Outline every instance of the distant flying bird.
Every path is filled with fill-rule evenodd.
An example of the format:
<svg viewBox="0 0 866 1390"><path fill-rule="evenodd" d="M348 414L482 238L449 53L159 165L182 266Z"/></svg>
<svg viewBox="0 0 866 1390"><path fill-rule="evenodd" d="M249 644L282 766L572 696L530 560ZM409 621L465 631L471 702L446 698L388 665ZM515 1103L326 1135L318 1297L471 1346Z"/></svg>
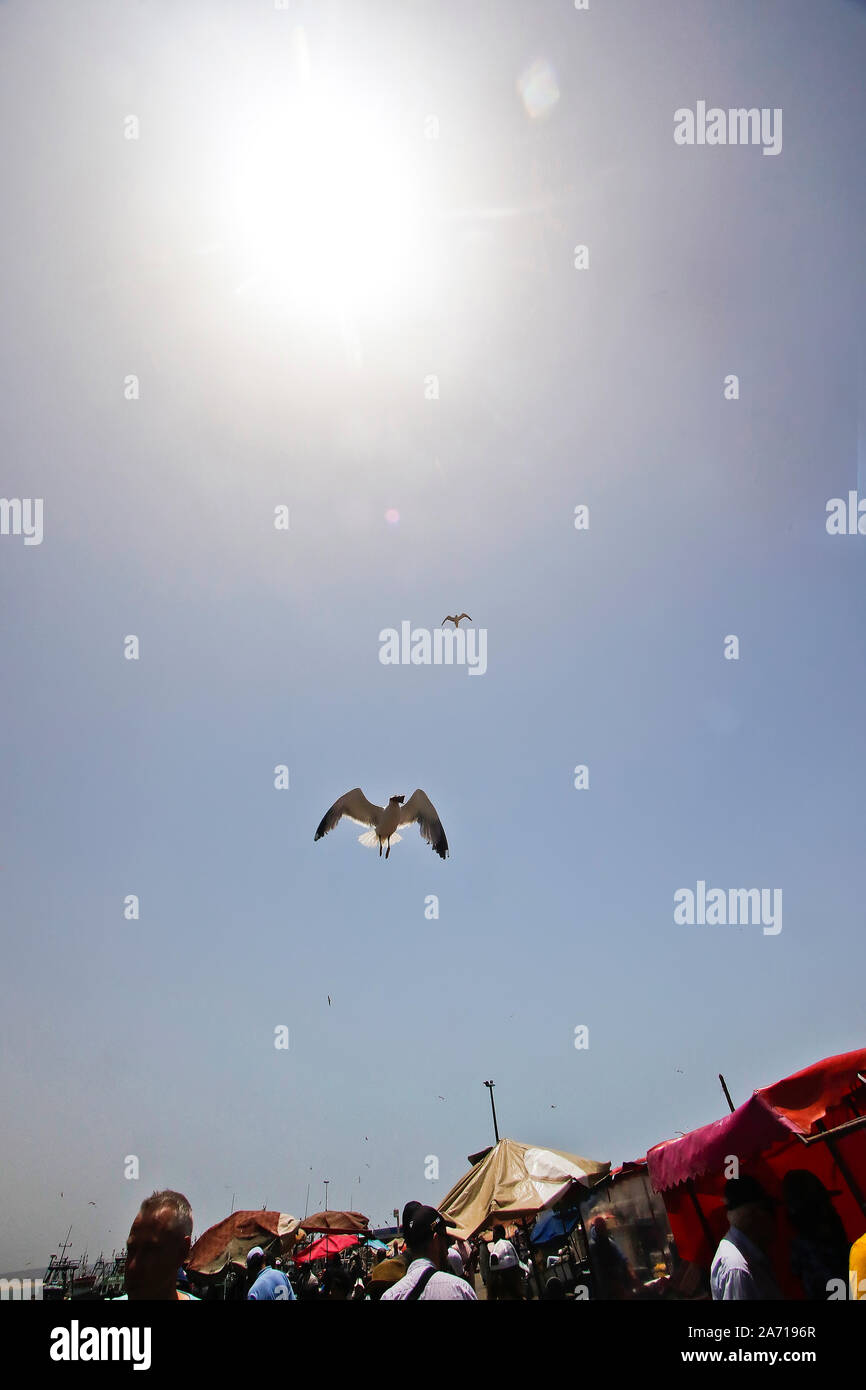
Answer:
<svg viewBox="0 0 866 1390"><path fill-rule="evenodd" d="M437 1098L438 1098L443 1101L445 1101L446 1098L444 1096L440 1095L439 1094Z"/></svg>
<svg viewBox="0 0 866 1390"><path fill-rule="evenodd" d="M96 1206L96 1202L95 1201L91 1201L87 1203L90 1205Z"/></svg>
<svg viewBox="0 0 866 1390"><path fill-rule="evenodd" d="M359 842L369 848L378 845L380 858L385 845L385 859L389 857L392 842L397 843L402 837L396 833L399 827L418 823L421 835L442 859L448 857L449 851L445 833L434 806L421 789L417 789L406 802L404 796L392 796L387 807L383 808L371 803L360 788L355 788L337 800L322 819L314 837L316 842L334 828L344 816L360 824L373 828L359 838Z"/></svg>
<svg viewBox="0 0 866 1390"><path fill-rule="evenodd" d="M556 1108L558 1107L554 1104L553 1104L549 1107L552 1108Z"/></svg>
<svg viewBox="0 0 866 1390"><path fill-rule="evenodd" d="M329 994L327 997L329 1006L331 1006L331 999Z"/></svg>
<svg viewBox="0 0 866 1390"><path fill-rule="evenodd" d="M465 613L461 613L459 616L455 615L446 615L440 626L444 627L444 623L448 621L452 621L457 629L459 626L459 622L464 618L472 622L471 616Z"/></svg>

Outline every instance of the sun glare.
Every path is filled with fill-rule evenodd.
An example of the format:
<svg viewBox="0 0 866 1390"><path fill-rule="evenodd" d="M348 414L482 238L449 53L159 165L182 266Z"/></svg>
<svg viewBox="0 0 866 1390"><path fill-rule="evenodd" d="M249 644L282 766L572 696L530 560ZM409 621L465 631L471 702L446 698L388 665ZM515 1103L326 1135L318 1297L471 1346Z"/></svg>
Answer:
<svg viewBox="0 0 866 1390"><path fill-rule="evenodd" d="M400 134L364 109L364 103L321 85L306 84L287 107L277 129L270 120L265 128L250 128L229 192L229 210L236 227L232 239L240 253L239 293L264 295L273 303L302 312L330 311L337 316L390 312L404 299L418 270L420 217L417 177L401 148Z"/></svg>

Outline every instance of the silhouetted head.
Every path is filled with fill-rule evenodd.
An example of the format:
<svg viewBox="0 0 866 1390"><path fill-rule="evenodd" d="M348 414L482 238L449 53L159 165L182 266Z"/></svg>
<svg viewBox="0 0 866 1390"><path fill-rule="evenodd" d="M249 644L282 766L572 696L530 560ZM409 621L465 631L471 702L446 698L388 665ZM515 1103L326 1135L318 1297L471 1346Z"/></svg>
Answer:
<svg viewBox="0 0 866 1390"><path fill-rule="evenodd" d="M403 804L405 800L405 795L397 795L390 798L391 803Z"/></svg>
<svg viewBox="0 0 866 1390"><path fill-rule="evenodd" d="M163 1299L173 1297L177 1271L189 1254L193 1222L189 1202L182 1194L165 1189L146 1199L132 1225L128 1239L125 1270L125 1287L130 1299Z"/></svg>

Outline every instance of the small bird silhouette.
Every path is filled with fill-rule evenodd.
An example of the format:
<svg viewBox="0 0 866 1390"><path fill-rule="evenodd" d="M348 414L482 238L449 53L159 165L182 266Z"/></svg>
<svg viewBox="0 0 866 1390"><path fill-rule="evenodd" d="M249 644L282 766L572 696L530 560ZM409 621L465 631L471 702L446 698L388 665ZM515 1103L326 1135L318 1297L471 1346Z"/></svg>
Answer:
<svg viewBox="0 0 866 1390"><path fill-rule="evenodd" d="M558 1107L554 1104L553 1104L549 1107L554 1109Z"/></svg>
<svg viewBox="0 0 866 1390"><path fill-rule="evenodd" d="M331 998L329 994L327 997L329 1006L331 1006Z"/></svg>
<svg viewBox="0 0 866 1390"><path fill-rule="evenodd" d="M437 1098L443 1101L446 1099L444 1096L440 1095L439 1094Z"/></svg>
<svg viewBox="0 0 866 1390"><path fill-rule="evenodd" d="M95 1206L97 1205L95 1201L91 1201L87 1204Z"/></svg>
<svg viewBox="0 0 866 1390"><path fill-rule="evenodd" d="M451 620L454 624L455 628L459 628L460 621L465 618L469 621L472 621L471 616L465 613L461 613L460 615L446 615L440 626L444 627L444 623Z"/></svg>

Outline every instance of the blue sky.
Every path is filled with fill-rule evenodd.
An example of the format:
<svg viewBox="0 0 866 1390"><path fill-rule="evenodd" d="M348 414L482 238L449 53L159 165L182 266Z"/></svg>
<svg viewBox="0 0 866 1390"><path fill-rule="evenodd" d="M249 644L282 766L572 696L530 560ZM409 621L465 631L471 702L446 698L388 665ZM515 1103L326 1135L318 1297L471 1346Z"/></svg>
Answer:
<svg viewBox="0 0 866 1390"><path fill-rule="evenodd" d="M44 543L0 536L2 661L2 1096L6 1133L0 1268L42 1263L72 1223L74 1253L121 1247L140 1200L160 1186L187 1193L200 1231L236 1206L302 1209L350 1204L379 1223L410 1198L440 1199L492 1133L484 1078L494 1078L502 1134L618 1163L723 1113L719 1070L737 1099L825 1055L862 1045L864 537L826 535L826 501L856 488L865 403L862 361L866 10L852 3L569 4L170 5L10 3L0 8L3 220L3 496L44 498ZM374 802L424 787L440 812L453 853L443 864L411 829L384 864L347 823L314 845L315 825L336 796L359 784ZM428 630L463 609L488 633L488 671L379 664L379 632L407 620ZM697 104L783 108L783 152L674 145L674 111ZM321 198L300 197L284 149L286 103L306 75L327 111L337 168ZM701 879L714 886L782 888L784 928L675 926L672 895ZM348 159L388 194L388 207L340 202ZM543 63L551 109L532 116L516 84L534 61ZM374 240L398 226L400 254L375 263ZM140 637L140 661L123 659L125 635ZM125 895L140 896L140 920L124 920ZM273 529L276 505L290 506L289 532ZM726 374L739 375L740 400L723 399ZM589 246L589 270L574 270L574 245ZM589 766L590 789L573 789L575 765ZM729 633L740 637L740 661L722 657ZM588 532L572 524L579 503L591 508ZM426 1156L439 1157L440 1181L424 1179ZM139 1156L140 1180L123 1178L128 1154ZM288 791L273 788L276 764L290 770Z"/></svg>

